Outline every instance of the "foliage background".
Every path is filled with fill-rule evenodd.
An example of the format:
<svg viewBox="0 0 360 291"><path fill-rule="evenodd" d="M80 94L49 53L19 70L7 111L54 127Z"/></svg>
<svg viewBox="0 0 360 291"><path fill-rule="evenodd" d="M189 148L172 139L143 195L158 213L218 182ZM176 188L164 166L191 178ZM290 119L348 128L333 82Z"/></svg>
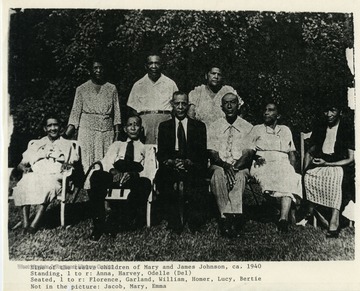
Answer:
<svg viewBox="0 0 360 291"><path fill-rule="evenodd" d="M15 166L20 160L29 140L43 135L42 126L43 116L49 111L54 111L62 117L65 125L70 112L76 87L89 78L88 61L92 56L100 54L108 60L109 81L117 85L124 119L126 114L126 102L133 83L144 75L144 62L148 51L159 51L164 57L166 66L164 73L175 80L181 90L187 92L203 82L205 72L210 64L219 64L225 72L226 83L234 87L247 104L245 118L254 123L261 123L261 107L264 100L270 98L282 103L285 123L291 127L296 141L300 131L308 131L323 99L333 96L345 100L347 87L353 87L353 77L346 63L345 49L353 46L353 15L342 13L298 13L243 11L120 10L96 10L70 9L66 10L34 9L15 9L11 11L9 38L9 80L10 112L14 119L14 129L9 150L9 166Z"/></svg>

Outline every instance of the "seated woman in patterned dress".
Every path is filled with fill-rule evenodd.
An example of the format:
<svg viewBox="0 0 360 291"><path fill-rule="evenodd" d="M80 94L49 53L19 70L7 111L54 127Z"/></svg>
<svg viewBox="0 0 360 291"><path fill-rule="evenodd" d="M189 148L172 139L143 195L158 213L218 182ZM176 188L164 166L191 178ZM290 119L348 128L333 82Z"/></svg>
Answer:
<svg viewBox="0 0 360 291"><path fill-rule="evenodd" d="M14 201L16 206L21 206L23 213L23 223L24 231L32 234L36 232L40 221L48 205L61 191L61 187L62 171L70 164L79 159L77 153L72 150L72 142L60 137L60 126L59 119L53 115L48 115L45 119L44 130L48 135L38 140L30 141L27 149L23 154L23 159L17 168L25 174L13 190ZM39 205L38 210L31 224L29 220L30 205Z"/></svg>
<svg viewBox="0 0 360 291"><path fill-rule="evenodd" d="M301 175L297 174L294 169L295 161L295 148L291 131L287 126L278 124L280 118L279 107L275 102L268 102L265 108L264 115L264 124L254 126L250 134L252 142L251 148L253 149L256 157L251 168L250 173L259 183L263 192L267 192L273 197L280 199L281 203L281 209L280 218L278 224L278 230L281 232L288 232L288 216L292 201L296 203L296 196L302 199Z"/></svg>
<svg viewBox="0 0 360 291"><path fill-rule="evenodd" d="M305 171L304 180L307 200L310 201L310 213L311 215L315 203L332 209L332 213L326 238L337 238L339 235L339 223L340 211L350 200L354 200L355 196L354 177L354 125L346 123L342 118L343 106L339 105L339 101L327 100L327 104L323 108L323 121L315 126L310 139L310 147L305 156L304 167Z"/></svg>

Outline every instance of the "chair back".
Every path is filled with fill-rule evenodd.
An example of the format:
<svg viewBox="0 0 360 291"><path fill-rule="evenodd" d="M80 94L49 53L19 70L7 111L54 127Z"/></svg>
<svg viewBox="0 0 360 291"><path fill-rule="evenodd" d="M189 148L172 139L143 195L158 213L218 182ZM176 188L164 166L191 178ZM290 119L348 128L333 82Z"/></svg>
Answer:
<svg viewBox="0 0 360 291"><path fill-rule="evenodd" d="M301 165L301 172L302 172L304 167L305 149L305 140L309 139L311 136L312 132L308 132L308 133L301 132L300 135L300 147Z"/></svg>
<svg viewBox="0 0 360 291"><path fill-rule="evenodd" d="M127 200L128 196L130 192L130 189L125 189L121 188L119 189L108 189L108 191L107 195L105 199L108 200Z"/></svg>

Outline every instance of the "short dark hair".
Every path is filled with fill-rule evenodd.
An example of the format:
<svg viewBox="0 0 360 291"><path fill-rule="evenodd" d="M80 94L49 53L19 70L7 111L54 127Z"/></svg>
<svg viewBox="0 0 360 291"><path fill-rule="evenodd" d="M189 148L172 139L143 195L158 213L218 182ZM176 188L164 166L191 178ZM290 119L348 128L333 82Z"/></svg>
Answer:
<svg viewBox="0 0 360 291"><path fill-rule="evenodd" d="M178 90L177 92L176 90L173 94L172 99L173 101L175 97L179 95L184 95L188 98L186 99L189 99L187 94L185 92Z"/></svg>
<svg viewBox="0 0 360 291"><path fill-rule="evenodd" d="M100 56L94 56L88 59L88 67L90 71L91 71L95 62L101 63L103 67L105 70L106 72L107 66L107 61L104 57Z"/></svg>
<svg viewBox="0 0 360 291"><path fill-rule="evenodd" d="M133 114L129 114L127 118L126 123L126 125L129 119L135 117L136 119L137 117L140 122L140 127L142 124L142 120L140 115L136 113L131 113Z"/></svg>
<svg viewBox="0 0 360 291"><path fill-rule="evenodd" d="M283 110L282 112L282 106L279 102L272 99L268 99L264 101L263 104L263 109L265 109L268 104L272 104L275 105L276 108L279 114L282 114Z"/></svg>
<svg viewBox="0 0 360 291"><path fill-rule="evenodd" d="M50 112L45 115L44 116L42 122L43 126L46 126L47 125L47 121L50 119L56 119L61 126L62 121L57 114L53 112Z"/></svg>
<svg viewBox="0 0 360 291"><path fill-rule="evenodd" d="M223 74L223 70L222 66L218 65L220 64L213 63L212 64L208 64L206 69L206 73L208 73L214 68L218 68Z"/></svg>
<svg viewBox="0 0 360 291"><path fill-rule="evenodd" d="M146 56L145 62L147 63L149 57L152 56L156 56L160 58L160 59L162 63L163 58L161 54L157 51L153 51L149 52Z"/></svg>

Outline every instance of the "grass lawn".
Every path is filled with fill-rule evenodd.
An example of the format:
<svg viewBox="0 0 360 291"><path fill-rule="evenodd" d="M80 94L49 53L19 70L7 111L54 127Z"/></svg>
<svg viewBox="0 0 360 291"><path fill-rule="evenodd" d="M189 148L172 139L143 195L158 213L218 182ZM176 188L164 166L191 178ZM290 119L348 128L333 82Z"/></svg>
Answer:
<svg viewBox="0 0 360 291"><path fill-rule="evenodd" d="M250 194L246 192L245 207L244 211L247 221L243 236L235 239L224 238L219 235L216 218L210 219L200 233L193 234L187 229L180 235L170 233L166 228L166 222L162 221L158 224L150 228L144 228L133 231L119 232L115 239L104 235L99 242L94 243L88 240L92 226L88 211L87 196L82 192L77 203L67 206L67 216L71 226L64 230L60 225L59 218L59 203L53 203L49 208L45 216L43 225L35 235L23 234L21 228L14 230L9 230L9 260L56 261L318 261L341 260L354 260L355 246L355 229L348 227L342 228L339 239L325 239L326 230L319 227L315 228L309 225L303 226L291 226L289 233L285 234L278 233L274 222L277 217L269 213L269 209L255 204ZM13 202L9 201L9 228L15 225L21 218L20 207L14 207Z"/></svg>

